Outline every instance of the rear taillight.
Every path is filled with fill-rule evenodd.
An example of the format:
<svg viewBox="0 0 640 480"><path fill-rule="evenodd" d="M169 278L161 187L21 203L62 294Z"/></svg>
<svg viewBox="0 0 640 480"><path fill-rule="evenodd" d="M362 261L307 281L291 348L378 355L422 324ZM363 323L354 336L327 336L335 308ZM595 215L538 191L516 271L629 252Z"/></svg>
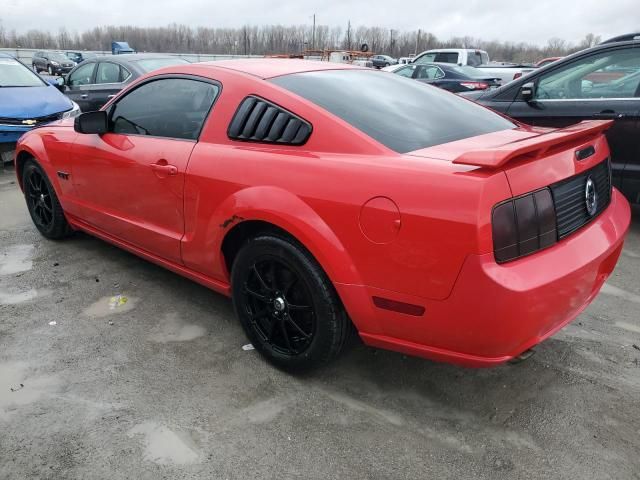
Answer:
<svg viewBox="0 0 640 480"><path fill-rule="evenodd" d="M493 241L495 258L498 263L509 261L535 252L553 245L557 242L556 217L555 210L550 190L546 188L535 192L506 201L494 207L492 218Z"/></svg>
<svg viewBox="0 0 640 480"><path fill-rule="evenodd" d="M461 82L461 86L462 86L471 90L483 90L488 88L489 84L482 82Z"/></svg>
<svg viewBox="0 0 640 480"><path fill-rule="evenodd" d="M523 75L522 72L519 72L514 75L513 80L520 78Z"/></svg>

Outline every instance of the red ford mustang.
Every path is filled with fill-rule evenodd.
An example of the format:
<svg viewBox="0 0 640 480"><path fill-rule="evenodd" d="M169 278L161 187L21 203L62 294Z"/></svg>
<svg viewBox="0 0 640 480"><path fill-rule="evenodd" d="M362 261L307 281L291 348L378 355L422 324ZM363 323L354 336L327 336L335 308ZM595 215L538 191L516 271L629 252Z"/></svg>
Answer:
<svg viewBox="0 0 640 480"><path fill-rule="evenodd" d="M277 366L293 369L311 368L339 354L353 325L366 344L428 358L472 366L492 366L518 357L572 320L590 303L616 264L630 220L629 204L611 185L609 149L603 134L610 122L594 121L559 130L526 127L452 94L395 75L334 64L274 59L250 61L230 61L169 67L138 80L99 111L40 127L23 136L17 147L16 172L35 226L48 238L61 238L76 230L88 232L233 298L236 312L254 347Z"/></svg>

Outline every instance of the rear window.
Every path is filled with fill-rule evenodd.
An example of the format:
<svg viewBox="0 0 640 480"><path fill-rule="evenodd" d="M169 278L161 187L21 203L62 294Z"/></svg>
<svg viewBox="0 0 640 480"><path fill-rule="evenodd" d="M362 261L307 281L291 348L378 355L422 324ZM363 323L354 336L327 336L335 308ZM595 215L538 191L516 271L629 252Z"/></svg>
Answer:
<svg viewBox="0 0 640 480"><path fill-rule="evenodd" d="M394 151L403 153L479 135L515 128L515 124L491 111L474 103L434 87L397 75L361 70L328 70L287 75L271 79L272 82L320 106Z"/></svg>
<svg viewBox="0 0 640 480"><path fill-rule="evenodd" d="M433 61L437 63L450 63L455 64L459 62L459 54L456 52L436 52L435 56Z"/></svg>
<svg viewBox="0 0 640 480"><path fill-rule="evenodd" d="M167 58L152 58L133 61L132 63L136 63L145 73L161 68L174 65L181 64L188 64L188 61L178 57L171 57Z"/></svg>

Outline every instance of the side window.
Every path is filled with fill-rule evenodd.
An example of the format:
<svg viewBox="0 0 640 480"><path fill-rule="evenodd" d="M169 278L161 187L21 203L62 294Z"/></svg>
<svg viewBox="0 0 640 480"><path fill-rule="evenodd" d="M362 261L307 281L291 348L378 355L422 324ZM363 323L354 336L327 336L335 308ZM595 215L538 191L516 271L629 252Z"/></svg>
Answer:
<svg viewBox="0 0 640 480"><path fill-rule="evenodd" d="M476 67L482 64L483 63L483 59L481 53L482 52L476 51L474 52L468 52L467 61L467 65L469 66Z"/></svg>
<svg viewBox="0 0 640 480"><path fill-rule="evenodd" d="M81 66L70 75L68 81L68 85L73 86L86 85L91 83L93 74L95 67L96 63L89 63Z"/></svg>
<svg viewBox="0 0 640 480"><path fill-rule="evenodd" d="M618 98L632 98L640 95L640 48L628 48L602 52L583 58L543 75L539 78L535 94L536 100L544 100Z"/></svg>
<svg viewBox="0 0 640 480"><path fill-rule="evenodd" d="M441 63L452 63L457 64L459 55L457 52L438 52L435 56L434 62Z"/></svg>
<svg viewBox="0 0 640 480"><path fill-rule="evenodd" d="M98 84L105 84L118 83L121 81L120 76L120 66L114 63L108 62L100 62L98 65L95 83Z"/></svg>
<svg viewBox="0 0 640 480"><path fill-rule="evenodd" d="M169 79L156 80L146 83L127 94L112 109L110 119L110 130L115 133L124 134L145 135L178 139L197 140L209 111L219 92L219 87L208 82L186 79Z"/></svg>
<svg viewBox="0 0 640 480"><path fill-rule="evenodd" d="M120 68L120 82L123 82L127 80L131 75L131 74L126 68L121 65Z"/></svg>
<svg viewBox="0 0 640 480"><path fill-rule="evenodd" d="M416 66L410 65L412 66L407 66L399 69L395 71L395 73L401 76L411 78L416 68Z"/></svg>

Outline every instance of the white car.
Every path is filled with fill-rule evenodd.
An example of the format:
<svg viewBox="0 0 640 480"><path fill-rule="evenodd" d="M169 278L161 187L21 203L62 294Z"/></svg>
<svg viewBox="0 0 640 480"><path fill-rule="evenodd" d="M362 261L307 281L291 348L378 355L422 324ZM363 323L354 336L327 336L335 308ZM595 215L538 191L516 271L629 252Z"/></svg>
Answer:
<svg viewBox="0 0 640 480"><path fill-rule="evenodd" d="M412 63L424 64L425 63L449 63L456 64L460 66L472 66L488 76L498 78L501 85L507 83L524 75L534 70L532 67L525 67L515 64L490 62L488 52L476 49L453 49L439 49L429 50L421 53L414 58Z"/></svg>

